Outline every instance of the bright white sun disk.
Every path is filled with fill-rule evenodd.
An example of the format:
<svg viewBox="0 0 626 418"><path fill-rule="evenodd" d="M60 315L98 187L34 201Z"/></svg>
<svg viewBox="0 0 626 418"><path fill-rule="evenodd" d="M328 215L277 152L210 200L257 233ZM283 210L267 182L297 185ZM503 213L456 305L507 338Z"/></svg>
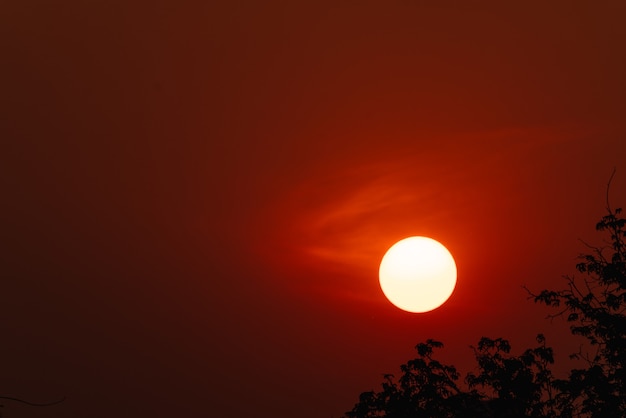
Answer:
<svg viewBox="0 0 626 418"><path fill-rule="evenodd" d="M457 278L457 271L455 262L450 252L440 243L430 238L424 237L409 237L398 242L389 249L382 259L379 272L380 284L383 292L392 304L405 311L418 313L430 311L442 305L451 295L455 287Z"/></svg>

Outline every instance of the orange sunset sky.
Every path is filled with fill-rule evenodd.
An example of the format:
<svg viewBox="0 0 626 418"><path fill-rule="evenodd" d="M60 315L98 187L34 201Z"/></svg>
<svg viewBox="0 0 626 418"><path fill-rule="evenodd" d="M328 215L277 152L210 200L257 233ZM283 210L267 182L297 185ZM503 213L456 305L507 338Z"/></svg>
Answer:
<svg viewBox="0 0 626 418"><path fill-rule="evenodd" d="M424 1L283 1L6 0L0 8L0 160L1 212L0 394L42 403L67 396L62 404L43 409L4 402L6 417L301 417L337 417L352 407L361 392L378 388L384 373L397 373L417 343L433 337L446 345L441 358L464 370L472 364L471 348L481 336L509 338L516 353L530 346L542 331L561 359L579 348L563 321L545 321L546 310L528 300L522 284L536 290L562 287L564 274L575 274L576 256L587 249L581 241L603 243L593 226L605 212L607 182L615 169L610 195L613 207L626 206L626 3L619 1L430 2ZM410 235L426 235L443 243L457 259L458 285L446 305L426 314L403 313L385 300L378 283L378 265L389 245ZM566 372L567 363L557 363L556 372Z"/></svg>

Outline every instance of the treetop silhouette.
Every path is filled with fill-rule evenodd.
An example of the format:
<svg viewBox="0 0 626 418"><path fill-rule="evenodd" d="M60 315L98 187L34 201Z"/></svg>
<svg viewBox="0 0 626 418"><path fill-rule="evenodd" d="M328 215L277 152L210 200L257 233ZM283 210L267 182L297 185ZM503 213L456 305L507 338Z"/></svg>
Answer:
<svg viewBox="0 0 626 418"><path fill-rule="evenodd" d="M436 350L444 347L442 343L430 339L416 346L417 356L400 367L402 373L398 379L386 374L380 390L362 393L353 409L344 414L346 418L471 417L491 417L496 418L533 417L592 418L626 416L626 223L620 208L613 210L607 202L607 214L596 224L596 229L609 238L602 247L587 246L590 254L582 254L576 266L579 276L566 276L566 289L535 292L526 289L533 301L555 309L549 318L564 317L569 324L571 333L586 338L587 345L570 355L582 365L571 370L562 378L555 377L551 369L555 361L553 351L542 334L537 335L538 346L524 350L520 355L513 355L508 339L483 337L472 349L476 363L476 371L468 373L462 380L455 366L443 364L435 358Z"/></svg>

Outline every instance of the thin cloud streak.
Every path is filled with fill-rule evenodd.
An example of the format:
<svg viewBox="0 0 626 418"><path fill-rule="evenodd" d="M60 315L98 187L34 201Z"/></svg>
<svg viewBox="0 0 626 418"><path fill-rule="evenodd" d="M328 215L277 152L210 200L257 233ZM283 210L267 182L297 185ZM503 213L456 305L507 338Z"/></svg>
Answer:
<svg viewBox="0 0 626 418"><path fill-rule="evenodd" d="M485 205L510 205L522 198L515 183L520 170L530 169L520 165L524 155L532 156L546 146L546 134L539 135L535 132L498 132L452 141L443 140L437 145L421 150L419 142L412 144L402 153L372 159L359 165L349 164L314 176L294 186L293 190L281 201L275 203L274 210L278 213L290 213L278 223L275 244L291 254L296 268L311 265L355 275L370 274L388 247L398 240L410 235L434 235L441 240L451 236L450 226L445 224L452 218L462 217L467 213L485 213ZM487 147L476 143L477 137L492 144ZM553 141L563 141L563 136L555 136ZM274 262L285 263L283 258ZM501 194L495 200L494 193Z"/></svg>

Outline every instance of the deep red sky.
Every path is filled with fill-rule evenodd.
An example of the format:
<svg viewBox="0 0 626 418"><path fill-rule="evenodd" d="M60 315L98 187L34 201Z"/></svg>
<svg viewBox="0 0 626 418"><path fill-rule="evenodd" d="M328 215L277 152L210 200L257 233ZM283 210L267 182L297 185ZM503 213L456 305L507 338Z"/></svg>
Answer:
<svg viewBox="0 0 626 418"><path fill-rule="evenodd" d="M618 170L610 192L615 206L626 205L626 4L622 2L497 2L478 5L429 5L419 1L270 2L142 1L64 1L8 0L0 12L0 110L2 221L0 332L0 393L40 402L65 395L69 400L54 408L35 410L6 404L4 411L10 417L335 417L352 407L360 392L372 389L413 355L413 345L432 337L446 343L444 358L462 368L471 363L471 345L482 336L509 338L518 351L532 344L535 334L543 331L562 357L575 349L563 323L543 320L546 311L526 300L522 285L537 289L562 285L561 275L574 273L575 256L586 249L578 239L601 243L593 225L604 213L606 184L614 167ZM425 315L403 313L387 303L378 287L377 266L390 244L409 235L427 235L444 243L457 258L459 286L445 306Z"/></svg>

